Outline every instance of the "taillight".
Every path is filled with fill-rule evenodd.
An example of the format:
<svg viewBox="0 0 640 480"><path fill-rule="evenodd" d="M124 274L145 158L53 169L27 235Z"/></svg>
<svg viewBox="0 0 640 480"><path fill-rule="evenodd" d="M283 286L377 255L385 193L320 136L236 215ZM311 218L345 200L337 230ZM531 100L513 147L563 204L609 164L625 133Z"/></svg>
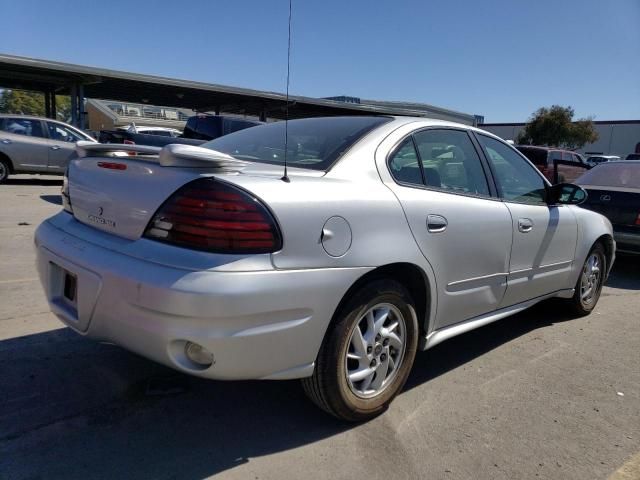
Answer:
<svg viewBox="0 0 640 480"><path fill-rule="evenodd" d="M636 225L640 226L640 214L639 212L635 221L635 225Z"/></svg>
<svg viewBox="0 0 640 480"><path fill-rule="evenodd" d="M273 216L260 200L238 187L210 178L203 178L188 183L173 194L159 209L149 223L144 233L145 237L179 246L219 253L269 253L279 250L282 245L280 232Z"/></svg>
<svg viewBox="0 0 640 480"><path fill-rule="evenodd" d="M135 145L135 142L131 140L125 139L123 140L123 144L130 145ZM138 154L135 152L128 152L126 153L130 156L135 156Z"/></svg>
<svg viewBox="0 0 640 480"><path fill-rule="evenodd" d="M73 214L73 210L71 204L69 191L68 172L69 168L66 168L64 173L63 182L61 193L62 200L63 210L69 213Z"/></svg>

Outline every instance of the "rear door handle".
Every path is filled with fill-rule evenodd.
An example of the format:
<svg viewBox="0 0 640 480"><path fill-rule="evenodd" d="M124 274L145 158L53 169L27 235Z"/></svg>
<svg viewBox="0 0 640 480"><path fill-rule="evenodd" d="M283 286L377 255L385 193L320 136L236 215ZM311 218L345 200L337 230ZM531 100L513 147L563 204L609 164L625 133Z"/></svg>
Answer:
<svg viewBox="0 0 640 480"><path fill-rule="evenodd" d="M429 232L434 233L440 233L445 231L448 225L448 222L445 217L438 215L428 215L427 220L427 228Z"/></svg>
<svg viewBox="0 0 640 480"><path fill-rule="evenodd" d="M58 150L62 147L55 145L50 147L52 150Z"/></svg>
<svg viewBox="0 0 640 480"><path fill-rule="evenodd" d="M12 143L11 140L7 139L3 139L1 142L4 144L10 144Z"/></svg>
<svg viewBox="0 0 640 480"><path fill-rule="evenodd" d="M523 233L527 233L533 230L533 221L530 219L526 218L522 218L518 220L518 230Z"/></svg>

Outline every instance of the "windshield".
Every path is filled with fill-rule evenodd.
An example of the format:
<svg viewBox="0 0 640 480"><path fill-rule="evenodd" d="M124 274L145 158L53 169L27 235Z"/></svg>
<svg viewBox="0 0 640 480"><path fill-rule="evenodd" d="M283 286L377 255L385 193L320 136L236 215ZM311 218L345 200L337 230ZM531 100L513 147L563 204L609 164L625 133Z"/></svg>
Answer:
<svg viewBox="0 0 640 480"><path fill-rule="evenodd" d="M392 119L387 117L354 117L328 117L291 120L288 122L287 163L293 167L321 170L327 170L348 148L373 129ZM228 154L238 159L260 163L283 164L285 147L285 121L279 121L238 131L202 144L201 147L207 148Z"/></svg>
<svg viewBox="0 0 640 480"><path fill-rule="evenodd" d="M607 186L616 187L640 188L640 162L636 163L616 162L614 163L602 163L587 172L577 179L575 183L582 185Z"/></svg>

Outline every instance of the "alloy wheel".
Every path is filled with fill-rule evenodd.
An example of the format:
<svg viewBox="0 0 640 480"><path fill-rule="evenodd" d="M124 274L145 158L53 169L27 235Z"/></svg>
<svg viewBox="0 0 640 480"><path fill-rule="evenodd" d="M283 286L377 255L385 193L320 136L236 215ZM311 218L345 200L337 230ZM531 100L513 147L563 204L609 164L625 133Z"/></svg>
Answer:
<svg viewBox="0 0 640 480"><path fill-rule="evenodd" d="M397 307L387 303L381 303L368 309L355 324L350 334L347 353L345 359L345 370L350 390L357 396L363 398L370 398L380 394L395 378L402 364L406 347L406 328L405 319Z"/></svg>
<svg viewBox="0 0 640 480"><path fill-rule="evenodd" d="M584 305L588 305L593 302L597 295L600 285L600 281L602 274L602 260L601 255L597 252L592 252L587 259L583 267L580 290L580 299Z"/></svg>

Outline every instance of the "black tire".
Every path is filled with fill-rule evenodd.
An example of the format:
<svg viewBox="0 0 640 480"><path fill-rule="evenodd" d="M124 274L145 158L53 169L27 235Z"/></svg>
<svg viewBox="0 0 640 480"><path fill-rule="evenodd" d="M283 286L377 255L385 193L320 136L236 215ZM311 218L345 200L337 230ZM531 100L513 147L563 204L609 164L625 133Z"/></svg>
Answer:
<svg viewBox="0 0 640 480"><path fill-rule="evenodd" d="M347 301L336 315L325 336L317 358L313 375L302 380L304 390L308 397L319 407L339 419L354 422L369 420L384 412L391 402L404 386L414 361L418 342L418 327L413 299L403 285L393 279L376 279L364 285ZM390 324L403 324L395 330L391 326L383 331L404 332L404 355L398 356L401 349L396 350L387 339L376 335L370 355L376 356L380 368L386 359L385 377L379 391L366 399L354 392L356 387L347 379L348 366L347 354L350 348L352 332L366 321L363 316L373 308L389 308L391 312L388 317ZM393 355L400 364L394 368L390 366ZM369 352L365 360L364 354L361 358L364 363L369 361ZM377 373L374 373L372 384L376 383ZM368 328L364 336L369 335Z"/></svg>
<svg viewBox="0 0 640 480"><path fill-rule="evenodd" d="M574 294L571 299L567 299L566 304L570 313L577 317L585 316L590 314L596 306L600 296L607 270L607 259L604 246L599 242L592 247L583 264L580 276L577 281ZM596 281L592 285L593 292L591 296L585 300L584 296L583 283L586 272L589 268L588 264L592 259L597 257L599 265L599 274Z"/></svg>
<svg viewBox="0 0 640 480"><path fill-rule="evenodd" d="M11 167L10 163L6 160L2 158L0 158L0 184L5 182L9 175L11 171Z"/></svg>

